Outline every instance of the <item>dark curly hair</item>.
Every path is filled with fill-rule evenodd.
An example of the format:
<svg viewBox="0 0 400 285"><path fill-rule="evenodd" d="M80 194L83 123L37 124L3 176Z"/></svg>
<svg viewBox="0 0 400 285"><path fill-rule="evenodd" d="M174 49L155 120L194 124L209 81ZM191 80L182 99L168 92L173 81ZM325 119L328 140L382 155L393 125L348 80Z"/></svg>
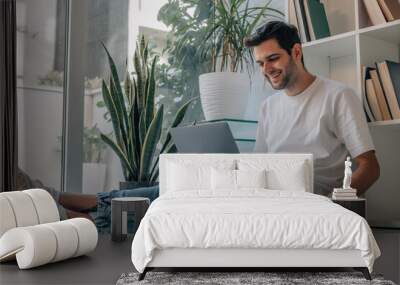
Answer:
<svg viewBox="0 0 400 285"><path fill-rule="evenodd" d="M296 43L302 44L296 27L281 21L270 21L258 28L255 33L246 38L245 38L244 42L247 47L252 47L257 46L263 42L272 39L276 39L281 48L283 48L291 56L291 50ZM303 56L302 62L304 66Z"/></svg>

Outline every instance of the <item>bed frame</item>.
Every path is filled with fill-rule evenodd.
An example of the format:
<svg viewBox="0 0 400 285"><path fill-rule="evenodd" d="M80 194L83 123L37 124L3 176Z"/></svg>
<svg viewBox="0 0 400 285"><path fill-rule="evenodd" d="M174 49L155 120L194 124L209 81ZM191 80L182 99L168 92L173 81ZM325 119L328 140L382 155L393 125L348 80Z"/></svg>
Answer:
<svg viewBox="0 0 400 285"><path fill-rule="evenodd" d="M235 248L219 249L194 249L170 248L172 249L156 250L153 259L139 276L139 280L143 280L147 272L157 268L206 268L212 270L214 268L230 268L236 271L244 271L256 268L262 269L267 268L326 268L349 267L362 272L367 281L372 279L359 250L331 250L309 249L239 249Z"/></svg>
<svg viewBox="0 0 400 285"><path fill-rule="evenodd" d="M362 272L367 281L372 279L359 250L340 250L318 249L289 249L219 248L200 249L194 248L170 248L168 249L156 250L152 260L145 269L139 276L139 280L143 280L147 272L155 269L178 268L192 269L197 268L209 269L226 268L232 269L235 271L253 271L249 269L294 268L341 268L348 267ZM307 164L308 181L310 182L308 192L313 192L313 164L312 155L308 154L169 154L160 156L160 195L166 191L165 183L167 178L165 169L168 167L168 161L180 158L191 159L212 159L216 157L233 158L246 158L250 157L259 158L284 159L303 159Z"/></svg>

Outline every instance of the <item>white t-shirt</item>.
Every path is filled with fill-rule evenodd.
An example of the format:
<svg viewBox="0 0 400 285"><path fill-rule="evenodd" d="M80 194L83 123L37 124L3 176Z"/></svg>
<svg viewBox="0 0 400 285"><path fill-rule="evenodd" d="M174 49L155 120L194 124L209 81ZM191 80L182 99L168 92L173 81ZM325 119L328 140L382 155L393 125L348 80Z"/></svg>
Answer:
<svg viewBox="0 0 400 285"><path fill-rule="evenodd" d="M352 90L341 83L317 76L314 81L306 90L295 96L288 96L283 90L267 98L263 103L261 107L255 147L255 152L285 153L312 153L314 157L314 193L328 195L336 187L341 187L344 174L344 162L349 153L353 158L367 151L375 149L374 147L360 100Z"/></svg>

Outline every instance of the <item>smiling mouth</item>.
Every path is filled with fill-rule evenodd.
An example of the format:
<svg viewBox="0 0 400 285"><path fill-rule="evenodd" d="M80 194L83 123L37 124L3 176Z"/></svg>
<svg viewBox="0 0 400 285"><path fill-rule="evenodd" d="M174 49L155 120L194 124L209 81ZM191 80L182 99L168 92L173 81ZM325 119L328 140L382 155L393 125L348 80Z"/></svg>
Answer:
<svg viewBox="0 0 400 285"><path fill-rule="evenodd" d="M269 75L268 75L271 80L275 80L276 79L280 76L282 72L280 71L276 72L275 72Z"/></svg>

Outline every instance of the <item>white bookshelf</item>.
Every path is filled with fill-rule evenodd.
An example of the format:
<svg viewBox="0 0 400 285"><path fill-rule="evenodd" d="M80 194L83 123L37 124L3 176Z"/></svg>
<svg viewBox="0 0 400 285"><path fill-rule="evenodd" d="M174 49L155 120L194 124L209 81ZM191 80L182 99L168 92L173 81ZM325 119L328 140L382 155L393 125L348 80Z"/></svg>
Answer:
<svg viewBox="0 0 400 285"><path fill-rule="evenodd" d="M380 121L370 122L369 125L371 128L373 127L386 126L390 126L399 127L396 125L400 125L400 119L397 119L395 120Z"/></svg>
<svg viewBox="0 0 400 285"><path fill-rule="evenodd" d="M305 63L307 68L311 73L316 74L342 82L352 87L362 101L362 88L361 65L374 66L375 62L386 60L400 62L400 20L373 26L366 11L363 0L323 0L331 33L330 37L302 44ZM376 149L377 156L381 166L381 174L380 178L367 193L367 218L374 220L400 219L400 120L392 120L388 121L378 121L369 123L371 133Z"/></svg>

